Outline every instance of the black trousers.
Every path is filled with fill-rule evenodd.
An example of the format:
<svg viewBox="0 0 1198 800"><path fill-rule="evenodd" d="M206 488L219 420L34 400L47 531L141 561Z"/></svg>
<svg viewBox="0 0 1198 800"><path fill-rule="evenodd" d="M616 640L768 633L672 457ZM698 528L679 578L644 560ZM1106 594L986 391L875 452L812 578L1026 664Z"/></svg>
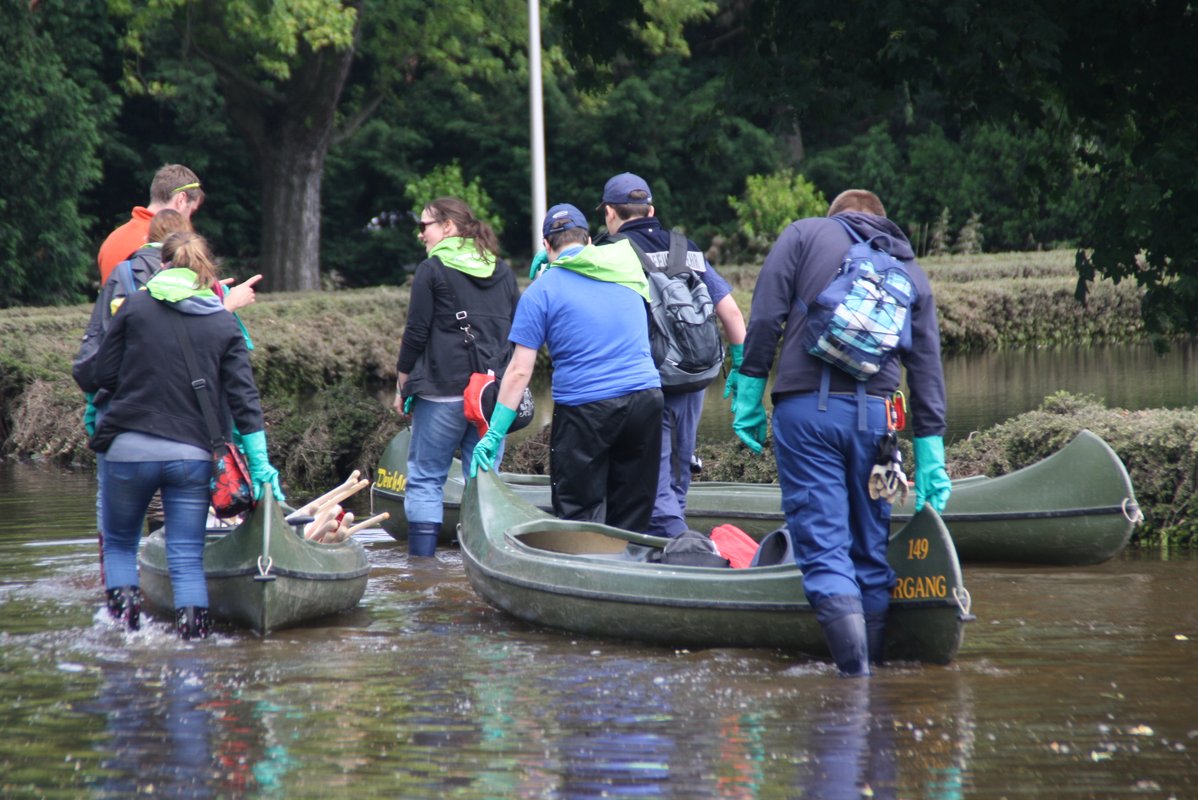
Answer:
<svg viewBox="0 0 1198 800"><path fill-rule="evenodd" d="M552 426L550 464L553 509L556 516L566 519L600 522L641 533L648 527L654 505L660 456L663 395L657 388L576 406L555 405Z"/></svg>

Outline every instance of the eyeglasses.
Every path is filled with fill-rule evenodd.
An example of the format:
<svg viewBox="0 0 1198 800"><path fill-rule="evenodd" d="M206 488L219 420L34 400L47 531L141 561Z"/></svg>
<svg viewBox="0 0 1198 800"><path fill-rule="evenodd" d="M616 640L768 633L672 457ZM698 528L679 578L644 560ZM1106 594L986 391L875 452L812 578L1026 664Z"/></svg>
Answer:
<svg viewBox="0 0 1198 800"><path fill-rule="evenodd" d="M419 220L417 224L420 233L423 234L428 226L436 224L441 221L437 220Z"/></svg>

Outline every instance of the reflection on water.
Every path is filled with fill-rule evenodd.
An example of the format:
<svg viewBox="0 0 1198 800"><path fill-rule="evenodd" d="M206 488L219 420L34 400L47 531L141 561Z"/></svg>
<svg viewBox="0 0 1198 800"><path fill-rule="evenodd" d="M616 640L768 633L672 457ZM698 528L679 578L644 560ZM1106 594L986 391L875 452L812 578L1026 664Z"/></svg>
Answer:
<svg viewBox="0 0 1198 800"><path fill-rule="evenodd" d="M1105 565L1076 569L966 568L976 614L957 662L947 667L892 665L867 681L842 681L830 665L785 653L739 650L685 651L582 638L528 627L482 604L467 583L457 552L410 564L402 547L380 533L362 537L374 567L362 607L350 614L262 639L223 628L208 642L180 643L165 620L148 620L141 632L124 632L99 613L101 593L90 532L93 484L87 475L0 464L0 727L0 797L262 797L645 798L903 798L1040 797L1066 786L1076 796L1192 797L1198 734L1192 700L1198 690L1198 560L1135 552Z"/></svg>

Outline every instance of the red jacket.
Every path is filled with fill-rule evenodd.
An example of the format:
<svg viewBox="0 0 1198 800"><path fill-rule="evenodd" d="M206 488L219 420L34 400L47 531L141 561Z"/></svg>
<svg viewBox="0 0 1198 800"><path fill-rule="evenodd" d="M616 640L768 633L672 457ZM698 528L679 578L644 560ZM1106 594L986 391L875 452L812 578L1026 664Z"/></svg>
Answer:
<svg viewBox="0 0 1198 800"><path fill-rule="evenodd" d="M144 207L138 206L133 209L130 220L110 233L99 250L98 261L102 286L106 283L111 272L116 265L127 259L147 242L150 224L154 214Z"/></svg>

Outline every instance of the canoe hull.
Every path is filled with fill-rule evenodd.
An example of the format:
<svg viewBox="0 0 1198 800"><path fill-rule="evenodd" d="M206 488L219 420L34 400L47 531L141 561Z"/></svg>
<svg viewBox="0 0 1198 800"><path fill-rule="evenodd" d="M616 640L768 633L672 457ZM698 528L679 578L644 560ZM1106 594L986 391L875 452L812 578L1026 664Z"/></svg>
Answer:
<svg viewBox="0 0 1198 800"><path fill-rule="evenodd" d="M354 608L365 593L370 568L362 545L353 539L334 545L313 543L298 536L286 522L279 507L269 495L241 525L227 533L210 533L204 551L204 566L212 618L249 629L261 635ZM160 530L146 538L139 555L141 588L149 605L167 613L174 609L174 603L167 564L164 533Z"/></svg>
<svg viewBox="0 0 1198 800"><path fill-rule="evenodd" d="M822 631L803 593L802 575L794 564L736 570L639 563L587 552L556 552L528 544L546 534L555 541L614 538L619 546L655 540L600 525L557 520L530 505L489 472L472 483L465 499L460 537L465 570L477 593L492 605L528 623L590 636L624 639L669 646L775 648L818 656L829 655ZM957 558L946 528L930 508L891 540L891 558L902 579L892 600L886 650L892 659L949 663L961 645L968 606Z"/></svg>
<svg viewBox="0 0 1198 800"><path fill-rule="evenodd" d="M1119 457L1098 435L1083 430L1071 443L1057 453L1037 463L998 478L972 477L954 481L952 495L942 517L952 532L959 557L966 562L1004 562L1073 566L1096 564L1108 560L1124 549L1134 530L1138 512L1131 481ZM785 524L778 485L699 481L692 484L688 495L687 524L706 533L719 524L731 523L757 538ZM396 435L381 459L375 485L371 488L372 513L392 512L383 526L397 540L406 541L407 529L403 509L403 488L406 475L408 431ZM548 512L551 505L548 476L500 473L520 498ZM442 541L447 544L455 537L464 486L456 463L445 486ZM913 516L913 497L894 508L891 532L899 530Z"/></svg>

